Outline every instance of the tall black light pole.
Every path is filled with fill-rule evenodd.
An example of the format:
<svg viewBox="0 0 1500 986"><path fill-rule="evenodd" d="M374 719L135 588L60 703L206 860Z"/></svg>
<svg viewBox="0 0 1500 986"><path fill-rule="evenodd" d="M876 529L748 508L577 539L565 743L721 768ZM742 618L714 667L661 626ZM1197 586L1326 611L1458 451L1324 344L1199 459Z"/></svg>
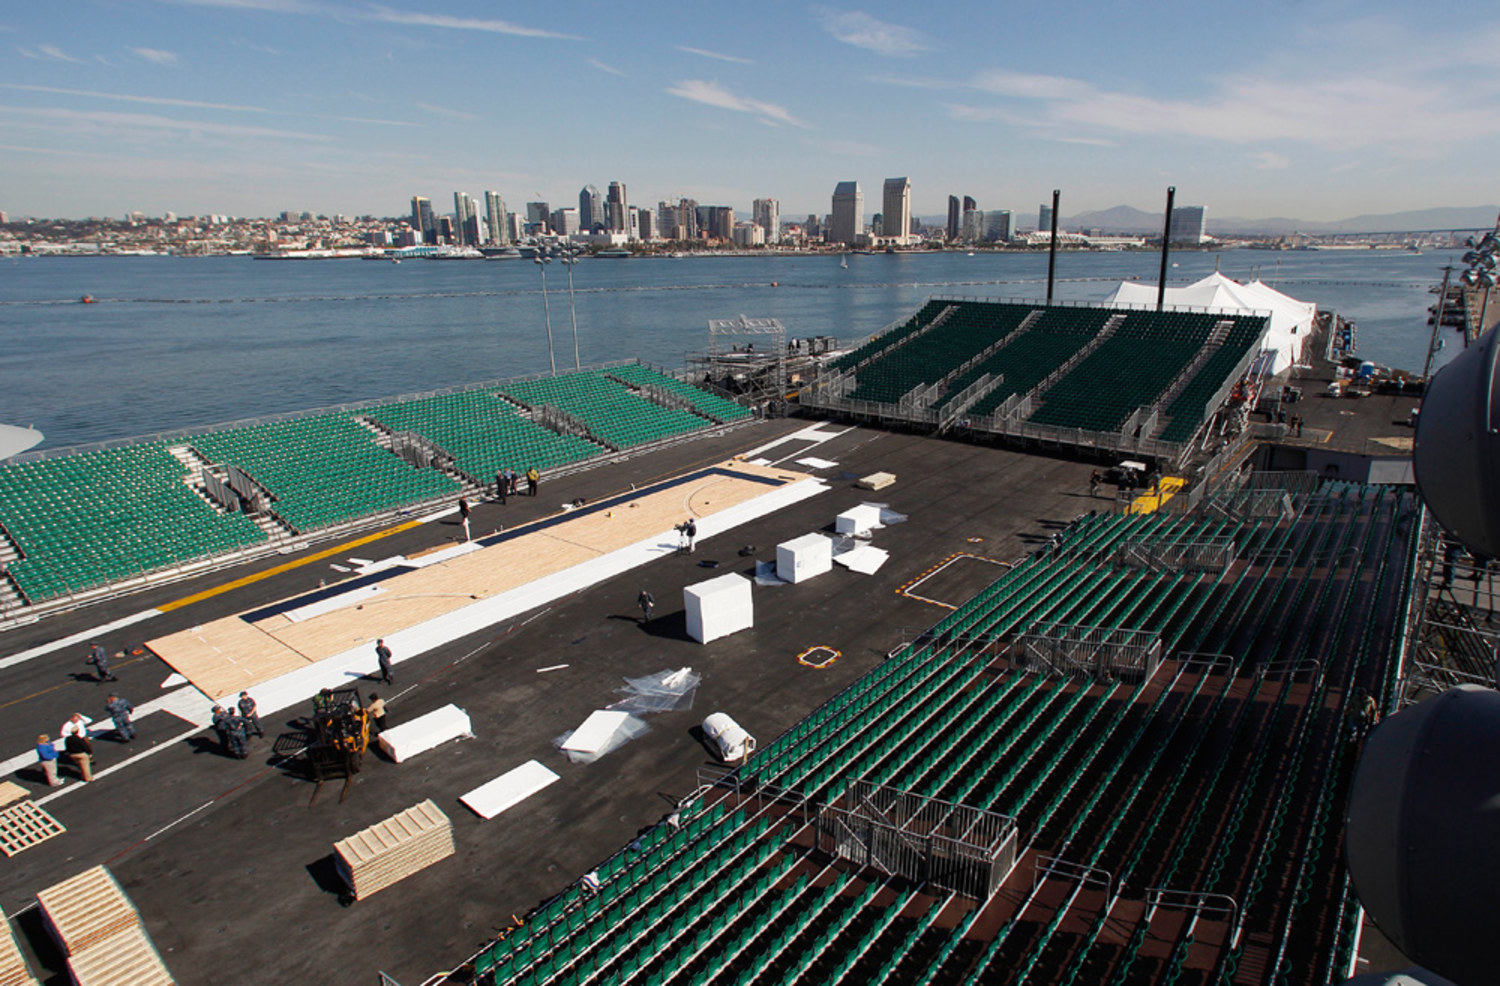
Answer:
<svg viewBox="0 0 1500 986"><path fill-rule="evenodd" d="M1047 289L1047 300L1049 304L1053 299L1055 267L1057 249L1060 190L1054 189L1052 195L1052 200Z"/></svg>
<svg viewBox="0 0 1500 986"><path fill-rule="evenodd" d="M1162 240L1161 257L1156 309L1160 312L1164 306L1164 299L1168 269L1170 235L1173 206L1175 195L1175 187L1168 187Z"/></svg>
<svg viewBox="0 0 1500 986"><path fill-rule="evenodd" d="M568 274L569 295L575 355L575 370L581 369L579 354L578 334L573 283L573 267L577 264L579 259L576 246L569 245L559 259L566 267Z"/></svg>
<svg viewBox="0 0 1500 986"><path fill-rule="evenodd" d="M556 367L552 332L550 322L550 305L548 300L545 276L546 265L550 263L550 259L544 255L542 245L537 245L538 252L534 260L541 272L547 336L552 376L556 376Z"/></svg>

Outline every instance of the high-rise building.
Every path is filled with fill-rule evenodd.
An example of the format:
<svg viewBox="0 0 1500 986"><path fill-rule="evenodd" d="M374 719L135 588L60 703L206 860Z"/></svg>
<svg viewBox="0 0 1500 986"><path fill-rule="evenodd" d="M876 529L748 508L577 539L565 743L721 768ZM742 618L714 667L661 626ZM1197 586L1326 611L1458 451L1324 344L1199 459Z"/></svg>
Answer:
<svg viewBox="0 0 1500 986"><path fill-rule="evenodd" d="M574 208L561 208L552 212L549 221L550 230L559 235L570 236L579 232L581 228L580 211Z"/></svg>
<svg viewBox="0 0 1500 986"><path fill-rule="evenodd" d="M455 231L453 218L449 216L440 216L437 221L437 237L438 241L451 244L455 242Z"/></svg>
<svg viewBox="0 0 1500 986"><path fill-rule="evenodd" d="M658 235L663 238L670 240L681 239L678 235L679 215L677 206L665 201L660 201L656 213L656 223Z"/></svg>
<svg viewBox="0 0 1500 986"><path fill-rule="evenodd" d="M1203 243L1205 230L1205 211L1203 206L1180 206L1173 209L1169 233L1169 243L1196 245Z"/></svg>
<svg viewBox="0 0 1500 986"><path fill-rule="evenodd" d="M946 240L953 241L958 240L961 221L960 199L954 195L948 195L948 208L946 228Z"/></svg>
<svg viewBox="0 0 1500 986"><path fill-rule="evenodd" d="M596 229L605 227L606 221L603 205L603 198L598 188L591 184L586 186L580 191L578 208L580 229L583 232L593 233Z"/></svg>
<svg viewBox="0 0 1500 986"><path fill-rule="evenodd" d="M965 242L977 242L982 236L983 212L978 210L976 200L969 196L964 196L962 202L962 217L960 237Z"/></svg>
<svg viewBox="0 0 1500 986"><path fill-rule="evenodd" d="M431 244L436 242L437 232L435 220L429 198L415 195L412 199L412 226L415 231L421 234L423 243Z"/></svg>
<svg viewBox="0 0 1500 986"><path fill-rule="evenodd" d="M882 235L888 239L893 239L900 244L905 244L908 240L910 228L910 201L911 185L908 177L886 178L883 190Z"/></svg>
<svg viewBox="0 0 1500 986"><path fill-rule="evenodd" d="M525 236L525 217L519 213L509 212L505 214L505 225L510 242L518 242Z"/></svg>
<svg viewBox="0 0 1500 986"><path fill-rule="evenodd" d="M984 213L983 238L984 242L1009 242L1012 237L1012 214L1010 210L991 210Z"/></svg>
<svg viewBox="0 0 1500 986"><path fill-rule="evenodd" d="M804 234L808 240L817 240L822 238L823 234L823 227L817 215L813 214L808 214L804 226Z"/></svg>
<svg viewBox="0 0 1500 986"><path fill-rule="evenodd" d="M628 232L628 205L625 184L613 180L608 187L608 195L606 207L608 217L607 228L612 232Z"/></svg>
<svg viewBox="0 0 1500 986"><path fill-rule="evenodd" d="M837 184L832 197L832 215L828 237L831 242L853 245L863 232L863 196L857 181L844 181Z"/></svg>
<svg viewBox="0 0 1500 986"><path fill-rule="evenodd" d="M526 222L533 227L533 232L540 233L547 233L550 229L549 225L551 216L550 204L544 201L527 203Z"/></svg>
<svg viewBox="0 0 1500 986"><path fill-rule="evenodd" d="M732 207L722 206L709 207L708 232L709 236L723 240L731 240L735 223L734 211Z"/></svg>
<svg viewBox="0 0 1500 986"><path fill-rule="evenodd" d="M486 211L485 216L485 223L488 242L496 246L505 246L511 241L505 220L505 208L504 201L497 192L486 190L484 194Z"/></svg>
<svg viewBox="0 0 1500 986"><path fill-rule="evenodd" d="M776 199L767 198L754 200L752 208L752 221L764 231L765 243L772 244L779 242L780 238L779 203Z"/></svg>
<svg viewBox="0 0 1500 986"><path fill-rule="evenodd" d="M678 208L678 228L681 234L675 238L691 240L699 238L701 227L699 216L699 207L696 200L685 198L680 200Z"/></svg>
<svg viewBox="0 0 1500 986"><path fill-rule="evenodd" d="M637 211L637 222L638 238L643 241L653 241L659 238L659 232L656 219L656 215L651 209L642 208Z"/></svg>
<svg viewBox="0 0 1500 986"><path fill-rule="evenodd" d="M1039 206L1038 231L1050 232L1051 226L1053 219L1053 211L1051 205L1043 205Z"/></svg>
<svg viewBox="0 0 1500 986"><path fill-rule="evenodd" d="M476 246L482 241L481 237L477 202L466 193L454 192L455 214L455 225L460 245Z"/></svg>

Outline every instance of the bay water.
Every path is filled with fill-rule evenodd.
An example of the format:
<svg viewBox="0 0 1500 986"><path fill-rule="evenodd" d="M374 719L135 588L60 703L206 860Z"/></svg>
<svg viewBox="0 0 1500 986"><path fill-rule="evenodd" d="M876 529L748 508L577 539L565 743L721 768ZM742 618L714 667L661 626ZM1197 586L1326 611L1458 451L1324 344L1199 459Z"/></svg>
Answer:
<svg viewBox="0 0 1500 986"><path fill-rule="evenodd" d="M672 368L708 346L708 319L743 316L779 318L792 338L826 335L851 343L907 315L932 295L1036 300L1046 296L1046 253L939 253L850 255L845 270L838 256L703 257L583 260L574 268L571 300L566 267L553 262L543 273L532 261L263 261L245 257L20 257L0 259L0 422L40 428L45 449L126 438L549 371L548 308L556 367L574 366L574 312L580 364L635 357ZM1242 282L1258 276L1282 291L1356 321L1361 356L1420 373L1428 345L1427 309L1444 264L1457 263L1458 252L1230 250L1173 254L1169 284L1183 286L1216 269ZM1126 278L1155 284L1160 255L1145 253L1064 253L1058 257L1056 298L1100 301ZM1462 344L1451 329L1440 363Z"/></svg>

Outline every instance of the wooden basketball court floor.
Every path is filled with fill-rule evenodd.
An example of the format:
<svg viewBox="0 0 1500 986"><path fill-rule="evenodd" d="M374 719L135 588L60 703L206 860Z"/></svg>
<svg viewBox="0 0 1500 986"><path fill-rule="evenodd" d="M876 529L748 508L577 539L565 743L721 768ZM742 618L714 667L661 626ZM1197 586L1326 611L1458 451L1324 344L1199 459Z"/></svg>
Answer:
<svg viewBox="0 0 1500 986"><path fill-rule="evenodd" d="M805 474L755 465L736 459L641 490L560 513L512 532L503 532L415 557L398 559L384 571L151 640L147 646L209 698L217 700L251 688L270 687L278 694L256 693L262 709L271 712L335 683L355 669L374 668L374 641L384 637L398 661L678 549L675 526L693 517L702 540L828 488ZM324 662L338 665L318 674Z"/></svg>

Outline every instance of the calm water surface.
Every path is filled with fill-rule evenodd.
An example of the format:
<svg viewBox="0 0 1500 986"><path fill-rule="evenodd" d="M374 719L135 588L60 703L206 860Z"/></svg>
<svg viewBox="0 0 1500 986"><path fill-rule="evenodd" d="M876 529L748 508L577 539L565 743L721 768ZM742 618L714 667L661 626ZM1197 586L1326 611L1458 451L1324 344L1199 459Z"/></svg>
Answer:
<svg viewBox="0 0 1500 986"><path fill-rule="evenodd" d="M255 261L245 257L23 258L0 260L0 422L37 426L47 435L46 449L547 371L549 363L540 273L531 261L469 262ZM579 355L583 365L632 356L674 367L707 344L707 319L741 315L778 317L793 337L831 335L852 342L900 318L934 293L1033 300L1045 296L1046 255L852 255L848 271L833 257L709 258L583 261L574 272ZM1457 254L1373 251L1280 253L1243 251L1175 254L1171 284L1186 284L1219 267L1237 280L1261 277L1293 296L1336 311L1359 324L1361 353L1380 362L1420 370L1426 352L1428 289ZM1057 298L1100 301L1123 278L1155 281L1160 257L1142 253L1060 255ZM546 272L557 367L573 366L573 338L566 271L555 263ZM98 303L78 304L85 293Z"/></svg>

